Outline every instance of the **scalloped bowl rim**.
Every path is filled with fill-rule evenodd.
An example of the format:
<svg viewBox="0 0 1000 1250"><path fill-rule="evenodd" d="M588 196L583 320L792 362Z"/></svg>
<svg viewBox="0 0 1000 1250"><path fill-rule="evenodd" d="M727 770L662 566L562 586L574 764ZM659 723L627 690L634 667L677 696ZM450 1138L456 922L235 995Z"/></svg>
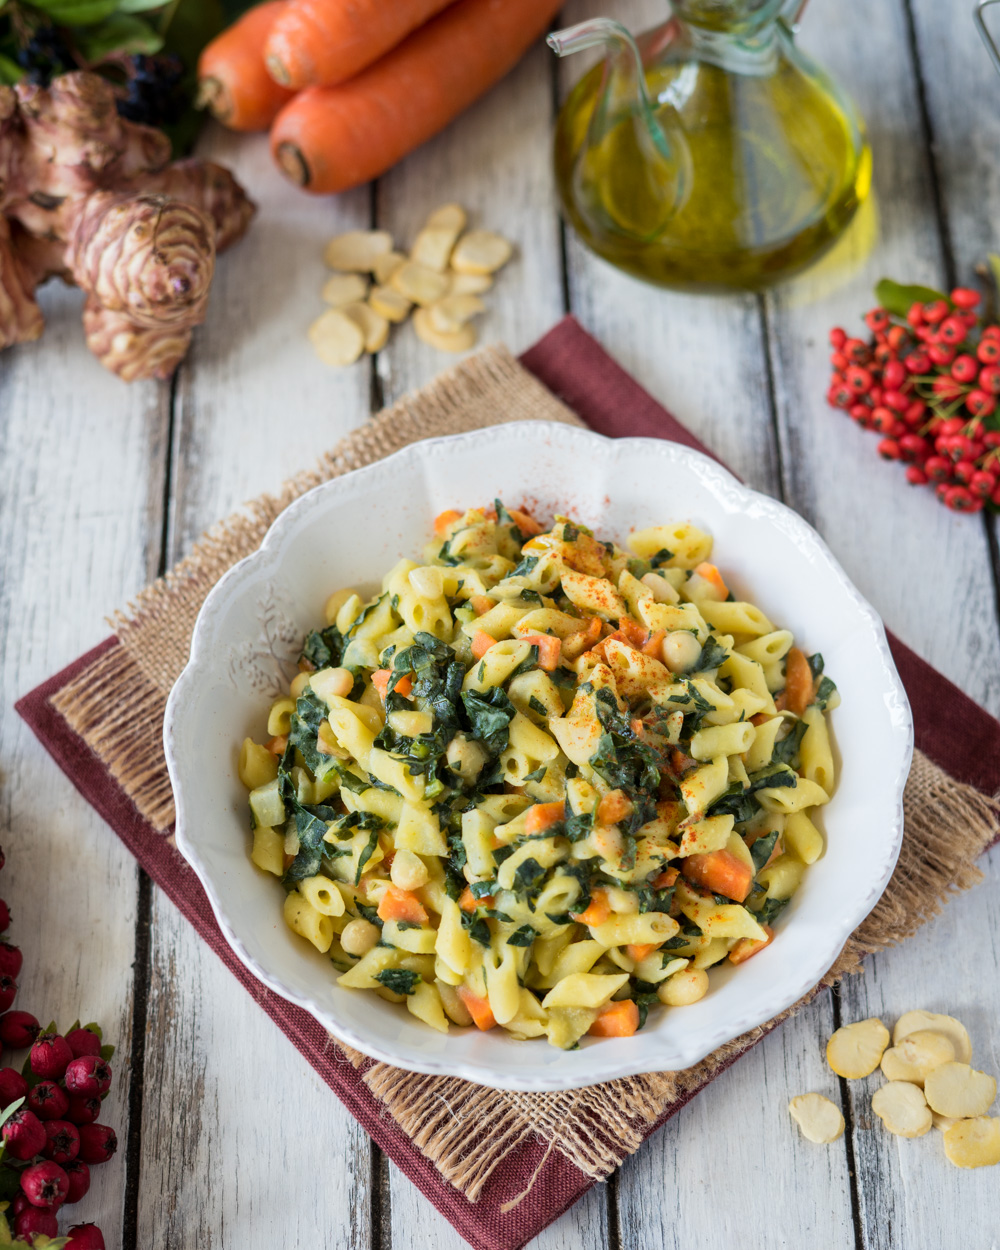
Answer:
<svg viewBox="0 0 1000 1250"><path fill-rule="evenodd" d="M406 446L382 460L326 482L306 492L276 518L259 548L225 573L206 598L194 627L189 660L168 697L164 726L164 747L176 805L175 843L205 889L216 920L229 946L256 979L286 1000L306 1010L337 1039L377 1060L418 1073L457 1077L495 1088L537 1092L571 1089L654 1070L678 1070L692 1066L721 1045L765 1023L807 994L829 969L849 937L881 897L896 864L903 836L903 791L910 766L914 740L911 710L893 661L879 616L850 580L822 538L804 519L785 505L746 486L712 458L671 441L643 438L609 439L578 427L546 422L518 422L423 441ZM226 612L238 590L277 567L307 518L317 511L334 510L345 484L390 474L409 463L425 461L439 453L465 449L472 453L509 438L553 440L580 451L613 453L620 458L631 451L671 463L671 467L690 474L721 503L739 504L747 515L772 521L801 549L807 550L849 598L878 660L884 687L876 693L886 708L893 731L895 772L884 784L896 799L867 887L846 905L838 922L822 926L822 942L794 979L778 978L756 1008L699 1031L668 1049L656 1046L656 1029L648 1029L611 1047L587 1047L593 1073L560 1073L558 1065L505 1071L501 1054L469 1061L455 1057L401 1054L344 1021L314 994L297 992L251 954L221 900L216 879L193 837L185 774L177 743L187 728L185 717L191 694L222 641ZM791 930L796 920L790 914L781 929ZM547 1046L543 1040L515 1045ZM641 1040L640 1045L629 1048L621 1043Z"/></svg>

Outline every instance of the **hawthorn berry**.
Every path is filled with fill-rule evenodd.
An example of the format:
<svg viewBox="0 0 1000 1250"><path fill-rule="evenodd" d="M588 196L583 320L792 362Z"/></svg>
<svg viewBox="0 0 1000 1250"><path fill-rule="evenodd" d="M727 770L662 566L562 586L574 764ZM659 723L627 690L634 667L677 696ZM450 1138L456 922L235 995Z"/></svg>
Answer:
<svg viewBox="0 0 1000 1250"><path fill-rule="evenodd" d="M991 415L996 407L996 396L983 390L975 389L966 398L966 406L970 413L979 417Z"/></svg>
<svg viewBox="0 0 1000 1250"><path fill-rule="evenodd" d="M829 334L829 341L831 346L837 351L841 350L848 337L845 330L839 327L834 327Z"/></svg>
<svg viewBox="0 0 1000 1250"><path fill-rule="evenodd" d="M99 1097L75 1095L69 1097L69 1105L64 1117L77 1126L94 1123L98 1118L101 1108L101 1101Z"/></svg>
<svg viewBox="0 0 1000 1250"><path fill-rule="evenodd" d="M942 343L954 345L962 342L966 335L966 325L962 319L954 315L946 318L939 326L938 334Z"/></svg>
<svg viewBox="0 0 1000 1250"><path fill-rule="evenodd" d="M898 442L893 438L883 438L878 445L878 452L881 457L888 460L895 460L900 458L900 447Z"/></svg>
<svg viewBox="0 0 1000 1250"><path fill-rule="evenodd" d="M38 1020L28 1012L20 1011L8 1011L0 1017L0 1043L15 1050L30 1047L41 1030Z"/></svg>
<svg viewBox="0 0 1000 1250"><path fill-rule="evenodd" d="M978 345L976 351L977 358L982 362L988 364L995 364L1000 362L1000 341L994 337L987 338L984 336Z"/></svg>
<svg viewBox="0 0 1000 1250"><path fill-rule="evenodd" d="M906 477L909 483L913 485L925 485L929 480L927 474L918 465L912 464L906 469Z"/></svg>
<svg viewBox="0 0 1000 1250"><path fill-rule="evenodd" d="M80 1130L73 1124L65 1120L50 1120L43 1125L47 1140L41 1153L47 1158L59 1164L73 1161L80 1152L81 1144Z"/></svg>
<svg viewBox="0 0 1000 1250"><path fill-rule="evenodd" d="M938 482L946 482L951 478L952 466L950 461L940 454L928 458L924 464L924 470L931 481Z"/></svg>
<svg viewBox="0 0 1000 1250"><path fill-rule="evenodd" d="M27 1106L43 1121L57 1121L63 1119L69 1107L69 1100L67 1094L54 1080L43 1080L30 1089L27 1096Z"/></svg>
<svg viewBox="0 0 1000 1250"><path fill-rule="evenodd" d="M32 1071L40 1077L57 1080L63 1077L68 1065L74 1058L73 1053L65 1038L57 1033L43 1033L35 1040L30 1052L30 1063Z"/></svg>
<svg viewBox="0 0 1000 1250"><path fill-rule="evenodd" d="M12 1067L5 1067L0 1070L0 1107L5 1108L15 1101L28 1095L29 1089L27 1081L19 1071Z"/></svg>
<svg viewBox="0 0 1000 1250"><path fill-rule="evenodd" d="M948 365L952 363L955 358L956 354L955 348L941 343L931 343L927 350L927 353L932 363L939 365Z"/></svg>
<svg viewBox="0 0 1000 1250"><path fill-rule="evenodd" d="M984 499L990 498L997 486L997 478L995 473L987 470L978 470L969 477L968 485L973 494Z"/></svg>
<svg viewBox="0 0 1000 1250"><path fill-rule="evenodd" d="M95 1123L81 1126L79 1130L80 1136L80 1144L79 1157L88 1164L97 1164L107 1162L115 1153L118 1143L114 1130L108 1126Z"/></svg>
<svg viewBox="0 0 1000 1250"><path fill-rule="evenodd" d="M80 1201L88 1192L90 1185L90 1170L88 1165L78 1159L62 1165L68 1178L69 1184L66 1203L74 1203Z"/></svg>
<svg viewBox="0 0 1000 1250"><path fill-rule="evenodd" d="M69 1231L66 1250L106 1250L105 1242L101 1231L97 1225L91 1223L73 1226Z"/></svg>
<svg viewBox="0 0 1000 1250"><path fill-rule="evenodd" d="M11 921L11 914L6 902L0 899L0 932L4 932L9 928Z"/></svg>
<svg viewBox="0 0 1000 1250"><path fill-rule="evenodd" d="M9 976L15 979L19 976L23 962L23 955L20 949L12 944L0 941L0 974Z"/></svg>
<svg viewBox="0 0 1000 1250"><path fill-rule="evenodd" d="M45 1235L51 1238L57 1237L58 1231L58 1223L55 1215L51 1212L37 1207L29 1206L16 1217L14 1230L18 1238L33 1242L35 1235Z"/></svg>
<svg viewBox="0 0 1000 1250"><path fill-rule="evenodd" d="M66 1040L75 1058L90 1055L100 1055L101 1041L97 1034L84 1026L73 1030L66 1034Z"/></svg>
<svg viewBox="0 0 1000 1250"><path fill-rule="evenodd" d="M65 1084L68 1093L88 1096L103 1096L110 1088L112 1077L110 1065L98 1055L85 1055L71 1060L65 1070Z"/></svg>
<svg viewBox="0 0 1000 1250"><path fill-rule="evenodd" d="M994 394L1000 393L1000 368L990 365L985 365L980 369L977 380L979 388L984 391Z"/></svg>
<svg viewBox="0 0 1000 1250"><path fill-rule="evenodd" d="M980 365L974 356L964 353L955 358L951 366L951 376L960 383L967 384L976 380L980 370Z"/></svg>
<svg viewBox="0 0 1000 1250"><path fill-rule="evenodd" d="M30 1204L48 1211L55 1211L65 1200L69 1190L69 1179L66 1173L58 1163L47 1160L28 1167L20 1175L21 1189Z"/></svg>
<svg viewBox="0 0 1000 1250"><path fill-rule="evenodd" d="M944 300L938 300L927 303L923 307L923 320L928 323L935 324L944 320L948 315L950 311L948 303Z"/></svg>
<svg viewBox="0 0 1000 1250"><path fill-rule="evenodd" d="M5 1012L11 1007L16 998L18 990L18 986L15 980L11 977L5 974L0 976L0 1012Z"/></svg>
<svg viewBox="0 0 1000 1250"><path fill-rule="evenodd" d="M7 1152L14 1158L22 1160L29 1160L42 1152L48 1140L43 1124L32 1111L22 1107L12 1114L0 1129Z"/></svg>

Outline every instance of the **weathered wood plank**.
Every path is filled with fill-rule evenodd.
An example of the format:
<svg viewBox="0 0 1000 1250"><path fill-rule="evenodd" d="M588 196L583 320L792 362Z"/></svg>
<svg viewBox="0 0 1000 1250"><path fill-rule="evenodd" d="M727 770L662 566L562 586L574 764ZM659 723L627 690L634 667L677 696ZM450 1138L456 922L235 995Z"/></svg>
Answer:
<svg viewBox="0 0 1000 1250"><path fill-rule="evenodd" d="M367 1136L170 904L161 895L154 899L145 1097L143 1107L139 1246L272 1247L277 1236L288 1245L306 1244L321 1229L324 1243L339 1250L367 1250L371 1242L370 1150ZM369 224L367 193L318 201L289 188L271 167L264 139L238 139L217 131L208 135L203 149L233 168L261 207L249 236L219 264L210 315L179 378L168 562L178 559L203 529L252 496L310 464L369 414L369 374L364 368L334 373L316 359L306 338L307 326L321 310L322 246L334 232Z"/></svg>
<svg viewBox="0 0 1000 1250"><path fill-rule="evenodd" d="M0 826L7 862L0 889L14 916L10 937L25 953L17 1006L66 1027L77 1017L100 1020L119 1050L112 1093L102 1116L126 1142L129 1095L137 869L126 849L66 780L13 710L13 701L105 636L107 608L132 596L155 570L159 547L167 409L165 390L151 384L128 387L100 368L83 345L79 295L53 284L41 297L49 324L43 340L0 356L0 675ZM103 1226L110 1246L119 1243L126 1178L122 1157L94 1172L92 1190L64 1224L87 1218Z"/></svg>
<svg viewBox="0 0 1000 1250"><path fill-rule="evenodd" d="M547 49L539 43L503 82L447 129L379 181L376 195L377 225L394 233L398 246L407 251L429 213L444 202L459 202L469 211L470 225L500 231L516 245L515 255L483 298L488 310L478 323L481 343L502 341L517 353L541 336L562 314L562 282L558 225L555 210L549 131L552 103ZM417 338L411 323L393 330L387 347L377 358L386 403L423 384L459 359L426 346Z"/></svg>

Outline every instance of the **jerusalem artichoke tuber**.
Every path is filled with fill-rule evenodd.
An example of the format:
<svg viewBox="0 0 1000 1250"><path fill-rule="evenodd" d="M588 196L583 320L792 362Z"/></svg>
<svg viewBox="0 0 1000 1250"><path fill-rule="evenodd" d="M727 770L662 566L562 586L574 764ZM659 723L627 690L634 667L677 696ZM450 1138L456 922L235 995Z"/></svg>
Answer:
<svg viewBox="0 0 1000 1250"><path fill-rule="evenodd" d="M105 366L126 380L168 376L187 352L193 327L204 319L216 253L242 237L255 209L235 179L222 167L193 159L169 165L169 142L159 131L124 120L116 112L114 89L98 75L76 72L56 77L49 88L23 83L12 89L0 86L0 348L39 337L43 323L33 290L55 274L87 291L84 321L87 343Z"/></svg>

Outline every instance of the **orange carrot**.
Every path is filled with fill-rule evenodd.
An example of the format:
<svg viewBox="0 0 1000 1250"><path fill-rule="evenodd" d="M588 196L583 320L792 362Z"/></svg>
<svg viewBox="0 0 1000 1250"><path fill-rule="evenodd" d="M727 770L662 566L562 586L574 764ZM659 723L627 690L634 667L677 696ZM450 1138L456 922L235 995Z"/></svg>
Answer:
<svg viewBox="0 0 1000 1250"><path fill-rule="evenodd" d="M561 0L459 0L353 79L339 86L306 88L282 110L271 131L271 151L280 168L290 180L314 193L334 193L372 180L446 126L507 73L547 27L561 5ZM398 0L379 8L411 7Z"/></svg>
<svg viewBox="0 0 1000 1250"><path fill-rule="evenodd" d="M466 986L458 986L457 991L459 997L471 1016L476 1027L483 1031L487 1031L495 1027L496 1021L487 999L479 996Z"/></svg>
<svg viewBox="0 0 1000 1250"><path fill-rule="evenodd" d="M646 642L640 648L643 653L658 659L662 659L662 644L665 637L666 631L661 629L649 635Z"/></svg>
<svg viewBox="0 0 1000 1250"><path fill-rule="evenodd" d="M805 710L813 697L813 678L812 671L804 654L798 647L792 647L786 655L785 686L785 702L788 709L800 717Z"/></svg>
<svg viewBox="0 0 1000 1250"><path fill-rule="evenodd" d="M665 869L650 881L652 888L659 889L666 889L673 885L676 881L679 873L676 868L670 867Z"/></svg>
<svg viewBox="0 0 1000 1250"><path fill-rule="evenodd" d="M590 903L584 912L573 915L573 919L582 924L590 926L599 925L609 918L611 911L610 906L605 892L599 888L592 891Z"/></svg>
<svg viewBox="0 0 1000 1250"><path fill-rule="evenodd" d="M695 567L694 572L710 583L715 589L721 600L727 599L730 592L717 566L708 562L702 562Z"/></svg>
<svg viewBox="0 0 1000 1250"><path fill-rule="evenodd" d="M453 509L442 511L435 519L433 525L435 535L443 537L450 526L456 521L460 519L463 514Z"/></svg>
<svg viewBox="0 0 1000 1250"><path fill-rule="evenodd" d="M419 924L426 923L429 915L414 893L389 884L378 905L377 914L384 921L401 921Z"/></svg>
<svg viewBox="0 0 1000 1250"><path fill-rule="evenodd" d="M477 899L473 894L470 886L466 886L461 893L458 900L459 905L462 910L468 913L473 913L480 904L487 907L492 907L494 900L492 895L482 895Z"/></svg>
<svg viewBox="0 0 1000 1250"><path fill-rule="evenodd" d="M268 71L276 82L296 90L312 86L329 86L345 81L374 62L447 6L450 0L338 0L289 0L284 13L274 24L267 38L264 53Z"/></svg>
<svg viewBox="0 0 1000 1250"><path fill-rule="evenodd" d="M469 601L478 615L482 615L495 606L495 600L485 595L471 595Z"/></svg>
<svg viewBox="0 0 1000 1250"><path fill-rule="evenodd" d="M761 926L767 935L766 939L742 938L737 942L729 953L729 961L734 964L739 964L749 959L770 944L774 936L774 930L767 924Z"/></svg>
<svg viewBox="0 0 1000 1250"><path fill-rule="evenodd" d="M387 697L388 687L392 677L392 670L386 669L377 669L372 674L372 682L384 703ZM412 677L408 673L397 680L394 692L408 697L412 690Z"/></svg>
<svg viewBox="0 0 1000 1250"><path fill-rule="evenodd" d="M547 671L553 671L558 667L561 653L561 640L557 637L552 635L535 633L521 635L521 639L539 648L539 667Z"/></svg>
<svg viewBox="0 0 1000 1250"><path fill-rule="evenodd" d="M521 510L513 509L508 509L509 514L521 532L533 536L543 532L543 526L528 513Z"/></svg>
<svg viewBox="0 0 1000 1250"><path fill-rule="evenodd" d="M557 824L565 819L565 805L563 801L545 803L539 803L529 808L525 816L524 831L527 836L539 834Z"/></svg>
<svg viewBox="0 0 1000 1250"><path fill-rule="evenodd" d="M473 655L476 659L480 659L485 655L488 650L496 644L496 639L481 630L477 630L473 636L471 646Z"/></svg>
<svg viewBox="0 0 1000 1250"><path fill-rule="evenodd" d="M279 756L283 755L287 747L288 735L279 735L271 738L266 745L266 749L274 755Z"/></svg>
<svg viewBox="0 0 1000 1250"><path fill-rule="evenodd" d="M635 1034L639 1026L639 1013L637 1004L631 998L609 1003L602 1009L600 1014L590 1027L589 1031L591 1035L602 1037L627 1037Z"/></svg>
<svg viewBox="0 0 1000 1250"><path fill-rule="evenodd" d="M286 0L270 0L253 8L208 44L202 52L198 63L199 99L221 123L233 130L244 131L266 130L293 93L273 80L266 70L262 49L268 33L276 20L287 7Z"/></svg>
<svg viewBox="0 0 1000 1250"><path fill-rule="evenodd" d="M597 809L597 818L600 823L608 825L616 824L631 814L633 805L624 792L619 789L614 789L605 794L601 799Z"/></svg>
<svg viewBox="0 0 1000 1250"><path fill-rule="evenodd" d="M641 944L627 944L626 951L628 957L637 963L641 961L658 949L661 943L645 943Z"/></svg>
<svg viewBox="0 0 1000 1250"><path fill-rule="evenodd" d="M649 639L649 630L637 622L626 616L621 618L619 622L619 629L628 643L637 649L642 649Z"/></svg>
<svg viewBox="0 0 1000 1250"><path fill-rule="evenodd" d="M408 698L412 691L413 683L412 678L408 673L397 680L394 690L394 692Z"/></svg>
<svg viewBox="0 0 1000 1250"><path fill-rule="evenodd" d="M738 902L743 902L749 893L753 877L753 869L726 849L691 855L683 860L681 872L687 879L712 891Z"/></svg>

